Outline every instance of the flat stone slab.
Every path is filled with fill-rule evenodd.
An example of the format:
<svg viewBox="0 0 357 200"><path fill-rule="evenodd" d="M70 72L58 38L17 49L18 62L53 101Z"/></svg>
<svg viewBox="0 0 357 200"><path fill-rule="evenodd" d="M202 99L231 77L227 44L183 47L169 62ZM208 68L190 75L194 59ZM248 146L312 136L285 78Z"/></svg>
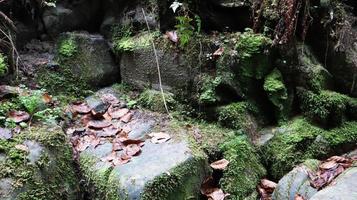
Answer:
<svg viewBox="0 0 357 200"><path fill-rule="evenodd" d="M113 154L113 147L112 140L107 138L101 138L102 143L97 146L92 146L79 153L79 159L80 167L86 180L92 187L91 191L95 191L90 198L97 198L102 195L115 199L170 199L177 195L185 199L191 197L199 197L199 189L201 184L208 172L207 161L203 156L198 156L197 152L192 149L187 139L184 128L175 129L170 127L170 122L167 116L160 114L144 110L131 109L132 118L128 123L121 122L120 125L123 130L131 130L128 134L129 139L144 141L139 154L132 157L128 163L117 165L109 162L105 158ZM153 143L148 135L153 132L163 132L170 135L171 139L165 142L157 144ZM107 94L112 94L119 98L121 94L116 94L114 89L107 88L95 93L96 97ZM114 155L119 156L126 150L118 151L114 151ZM93 104L93 98L88 98Z"/></svg>

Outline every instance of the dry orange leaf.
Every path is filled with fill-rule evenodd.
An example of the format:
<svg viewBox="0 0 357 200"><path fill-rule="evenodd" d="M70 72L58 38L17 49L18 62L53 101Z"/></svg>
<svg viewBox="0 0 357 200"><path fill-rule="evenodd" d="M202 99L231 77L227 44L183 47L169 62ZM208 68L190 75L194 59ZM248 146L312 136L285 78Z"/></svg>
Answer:
<svg viewBox="0 0 357 200"><path fill-rule="evenodd" d="M80 114L86 114L90 112L91 110L91 108L85 103L77 103L75 104L74 104L71 106L72 112L76 112Z"/></svg>
<svg viewBox="0 0 357 200"><path fill-rule="evenodd" d="M162 132L152 132L154 133L150 133L149 135L151 138L151 142L155 144L158 144L166 142L171 139L170 135Z"/></svg>
<svg viewBox="0 0 357 200"><path fill-rule="evenodd" d="M20 123L26 121L28 121L30 119L30 115L26 112L22 111L11 111L9 114L8 118L12 120L16 123Z"/></svg>
<svg viewBox="0 0 357 200"><path fill-rule="evenodd" d="M126 114L122 117L119 119L125 123L128 123L131 119L133 115L133 114L129 112L129 113Z"/></svg>
<svg viewBox="0 0 357 200"><path fill-rule="evenodd" d="M141 151L141 149L139 145L135 144L129 144L129 145L125 147L125 154L129 156L134 156L138 155Z"/></svg>
<svg viewBox="0 0 357 200"><path fill-rule="evenodd" d="M125 116L129 111L129 109L125 108L109 108L108 113L113 119L118 119Z"/></svg>
<svg viewBox="0 0 357 200"><path fill-rule="evenodd" d="M210 166L214 169L219 170L223 170L228 166L229 162L229 161L225 159L221 159L221 160L216 161L210 164Z"/></svg>
<svg viewBox="0 0 357 200"><path fill-rule="evenodd" d="M294 200L304 200L306 199L302 196L298 194L296 194Z"/></svg>

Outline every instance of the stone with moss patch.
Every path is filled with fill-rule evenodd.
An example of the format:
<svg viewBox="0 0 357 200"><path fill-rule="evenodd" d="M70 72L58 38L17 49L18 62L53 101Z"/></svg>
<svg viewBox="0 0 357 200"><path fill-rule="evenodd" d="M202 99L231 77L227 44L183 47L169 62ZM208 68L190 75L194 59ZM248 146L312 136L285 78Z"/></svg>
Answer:
<svg viewBox="0 0 357 200"><path fill-rule="evenodd" d="M222 179L220 181L221 186L224 191L231 194L230 199L242 199L248 196L256 189L256 185L260 180L266 174L266 170L260 162L259 158L256 153L256 151L252 145L245 136L239 136L220 145L223 152L223 157L229 161L230 161L228 168L224 170Z"/></svg>
<svg viewBox="0 0 357 200"><path fill-rule="evenodd" d="M278 179L281 177L295 166L306 159L313 158L324 158L330 155L343 154L341 153L346 152L352 148L357 144L357 122L346 122L339 127L329 130L322 129L311 124L303 118L297 118L287 124L279 128L279 132L275 133L275 135L262 149L263 157L266 165L273 178Z"/></svg>
<svg viewBox="0 0 357 200"><path fill-rule="evenodd" d="M108 85L120 80L119 70L117 66L115 65L114 60L111 55L109 46L103 37L99 35L93 35L86 33L71 32L73 33L64 33L59 39L56 60L60 65L59 69L52 69L43 67L40 71L38 80L39 84L53 93L62 93L78 95L84 95L88 94L88 90Z"/></svg>
<svg viewBox="0 0 357 200"><path fill-rule="evenodd" d="M340 124L344 121L346 112L346 108L348 103L349 97L339 93L331 91L324 90L319 93L317 93L299 88L298 91L298 96L300 101L300 105L301 109L305 115L307 117L311 120L319 123L323 125L328 127L332 127Z"/></svg>
<svg viewBox="0 0 357 200"><path fill-rule="evenodd" d="M8 190L6 194L0 193L1 199L17 199L22 200L34 199L39 200L52 199L56 200L65 199L78 199L79 191L79 187L77 178L72 160L72 153L71 148L66 139L60 127L45 127L34 127L29 130L22 133L9 140L0 140L0 154L4 155L4 159L0 160L0 185L7 185ZM28 150L15 146L17 145L24 145Z"/></svg>
<svg viewBox="0 0 357 200"><path fill-rule="evenodd" d="M138 101L138 103L149 110L158 112L165 113L166 111L162 94L160 91L152 90L147 89L140 94ZM175 102L174 95L171 93L165 92L164 95L165 100L169 110L175 109L174 108L176 103Z"/></svg>

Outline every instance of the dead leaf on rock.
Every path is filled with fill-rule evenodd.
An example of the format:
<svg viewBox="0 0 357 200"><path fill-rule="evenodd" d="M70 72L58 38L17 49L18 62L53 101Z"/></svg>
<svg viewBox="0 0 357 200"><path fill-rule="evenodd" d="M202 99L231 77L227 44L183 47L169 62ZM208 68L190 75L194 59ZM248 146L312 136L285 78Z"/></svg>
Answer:
<svg viewBox="0 0 357 200"><path fill-rule="evenodd" d="M11 111L9 114L8 118L12 120L16 123L20 123L26 121L28 121L30 119L30 115L26 112L22 111Z"/></svg>
<svg viewBox="0 0 357 200"><path fill-rule="evenodd" d="M12 134L10 129L4 128L0 128L0 139L4 139L6 140L11 139L13 135Z"/></svg>
<svg viewBox="0 0 357 200"><path fill-rule="evenodd" d="M327 170L330 169L335 168L339 165L338 164L336 161L332 160L327 162L322 163L319 167L321 169Z"/></svg>
<svg viewBox="0 0 357 200"><path fill-rule="evenodd" d="M135 144L131 144L127 145L124 149L125 149L125 154L129 156L134 156L138 155L141 151L141 149L139 145Z"/></svg>
<svg viewBox="0 0 357 200"><path fill-rule="evenodd" d="M86 114L90 112L91 112L91 108L87 105L89 104L83 103L75 103L77 104L73 104L71 107L73 113L76 113L74 112L81 114Z"/></svg>
<svg viewBox="0 0 357 200"><path fill-rule="evenodd" d="M155 144L158 144L166 142L171 139L170 135L167 134L162 132L152 132L154 133L150 133L149 135L151 138L151 142Z"/></svg>
<svg viewBox="0 0 357 200"><path fill-rule="evenodd" d="M20 144L16 145L15 144L15 148L22 151L28 152L29 150L29 149L26 145Z"/></svg>
<svg viewBox="0 0 357 200"><path fill-rule="evenodd" d="M220 48L216 50L213 54L213 56L217 56L217 57L222 55L224 53L224 49L225 48L221 47Z"/></svg>
<svg viewBox="0 0 357 200"><path fill-rule="evenodd" d="M229 162L229 161L225 159L221 159L221 160L216 161L210 164L210 166L214 169L219 170L223 170L228 166Z"/></svg>
<svg viewBox="0 0 357 200"><path fill-rule="evenodd" d="M177 32L175 31L168 31L167 30L166 35L172 42L177 43L179 39L178 36Z"/></svg>
<svg viewBox="0 0 357 200"><path fill-rule="evenodd" d="M110 127L106 127L101 130L102 131L97 132L97 136L100 137L110 137L114 136L121 131L119 130L121 129L118 129L113 126L108 126Z"/></svg>
<svg viewBox="0 0 357 200"><path fill-rule="evenodd" d="M113 152L108 155L100 159L103 161L107 161L110 162L116 159L117 159L117 157L116 152Z"/></svg>
<svg viewBox="0 0 357 200"><path fill-rule="evenodd" d="M269 192L272 193L275 189L277 187L277 183L274 182L267 179L262 179L260 183L260 186Z"/></svg>
<svg viewBox="0 0 357 200"><path fill-rule="evenodd" d="M80 141L79 141L75 148L78 152L82 152L86 150L90 145L88 142Z"/></svg>
<svg viewBox="0 0 357 200"><path fill-rule="evenodd" d="M129 112L129 113L126 114L122 117L119 119L125 123L128 123L131 119L133 115L133 114Z"/></svg>
<svg viewBox="0 0 357 200"><path fill-rule="evenodd" d="M207 195L208 199L211 200L223 200L230 195L225 193L224 193L222 189L216 188L215 188L213 192Z"/></svg>
<svg viewBox="0 0 357 200"><path fill-rule="evenodd" d="M294 200L304 200L306 199L302 196L298 194L296 194Z"/></svg>
<svg viewBox="0 0 357 200"><path fill-rule="evenodd" d="M108 114L114 119L118 119L124 117L130 110L126 108L120 108L116 107L112 108L112 107L108 109Z"/></svg>
<svg viewBox="0 0 357 200"><path fill-rule="evenodd" d="M18 88L20 87L16 87L5 85L0 85L0 98L1 98L7 95L17 95L22 92L22 89Z"/></svg>
<svg viewBox="0 0 357 200"><path fill-rule="evenodd" d="M119 104L121 102L117 99L118 98L113 95L114 94L107 93L105 95L104 93L101 97L101 100L105 103L113 105L115 104Z"/></svg>
<svg viewBox="0 0 357 200"><path fill-rule="evenodd" d="M52 98L48 93L44 93L42 96L43 102L46 104L48 104L52 102Z"/></svg>
<svg viewBox="0 0 357 200"><path fill-rule="evenodd" d="M112 125L111 122L104 120L93 120L88 122L88 126L89 128L98 129L102 129L108 127Z"/></svg>

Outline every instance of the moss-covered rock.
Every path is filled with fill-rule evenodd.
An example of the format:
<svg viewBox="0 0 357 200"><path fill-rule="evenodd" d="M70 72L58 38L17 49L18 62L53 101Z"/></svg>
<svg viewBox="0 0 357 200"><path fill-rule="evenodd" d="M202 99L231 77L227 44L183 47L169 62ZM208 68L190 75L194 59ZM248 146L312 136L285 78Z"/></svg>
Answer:
<svg viewBox="0 0 357 200"><path fill-rule="evenodd" d="M59 63L59 67L54 69L42 67L38 73L39 77L38 80L39 84L53 93L62 93L80 95L87 95L89 89L94 89L114 83L120 80L119 68L115 65L114 60L111 55L109 46L103 37L99 35L91 35L87 33L80 33L74 32L72 33L66 33L59 37L57 53L55 60Z"/></svg>
<svg viewBox="0 0 357 200"><path fill-rule="evenodd" d="M237 129L241 129L248 133L252 137L255 135L257 127L258 126L256 121L252 115L250 114L250 110L254 109L252 105L247 102L236 102L238 103L234 103L221 107L217 108L218 112L218 121L223 125L230 128Z"/></svg>
<svg viewBox="0 0 357 200"><path fill-rule="evenodd" d="M72 153L71 148L60 127L45 127L34 127L8 140L0 139L0 154L2 154L4 159L0 159L0 186L7 182L9 187L5 194L0 192L1 199L16 199L23 200L34 199L38 200L53 199L67 199L72 200L78 199L79 191L79 186L72 159Z"/></svg>
<svg viewBox="0 0 357 200"><path fill-rule="evenodd" d="M288 92L283 79L282 75L279 70L275 69L265 78L264 87L264 89L266 92L271 102L276 108L275 110L277 119L280 120L286 120L289 114L291 103L292 98L289 98Z"/></svg>
<svg viewBox="0 0 357 200"><path fill-rule="evenodd" d="M229 161L230 161L228 168L224 170L222 179L220 181L221 186L224 191L231 194L230 198L238 200L238 199L242 199L248 196L256 189L256 185L260 180L266 173L265 169L261 163L252 144L248 141L246 137L242 136L237 137L220 145L223 152L223 157Z"/></svg>
<svg viewBox="0 0 357 200"><path fill-rule="evenodd" d="M279 132L262 148L262 154L269 171L274 179L279 179L286 173L299 163L304 161L305 159L314 158L324 158L330 155L343 154L341 153L346 152L352 148L357 144L357 122L346 122L340 127L329 130L322 129L311 124L303 118L298 118L279 128Z"/></svg>
<svg viewBox="0 0 357 200"><path fill-rule="evenodd" d="M311 120L319 123L325 126L332 127L341 124L344 120L346 112L346 108L348 103L349 97L339 93L331 91L324 90L319 93L315 93L301 88L298 91L298 95L300 102L300 107L305 116Z"/></svg>

